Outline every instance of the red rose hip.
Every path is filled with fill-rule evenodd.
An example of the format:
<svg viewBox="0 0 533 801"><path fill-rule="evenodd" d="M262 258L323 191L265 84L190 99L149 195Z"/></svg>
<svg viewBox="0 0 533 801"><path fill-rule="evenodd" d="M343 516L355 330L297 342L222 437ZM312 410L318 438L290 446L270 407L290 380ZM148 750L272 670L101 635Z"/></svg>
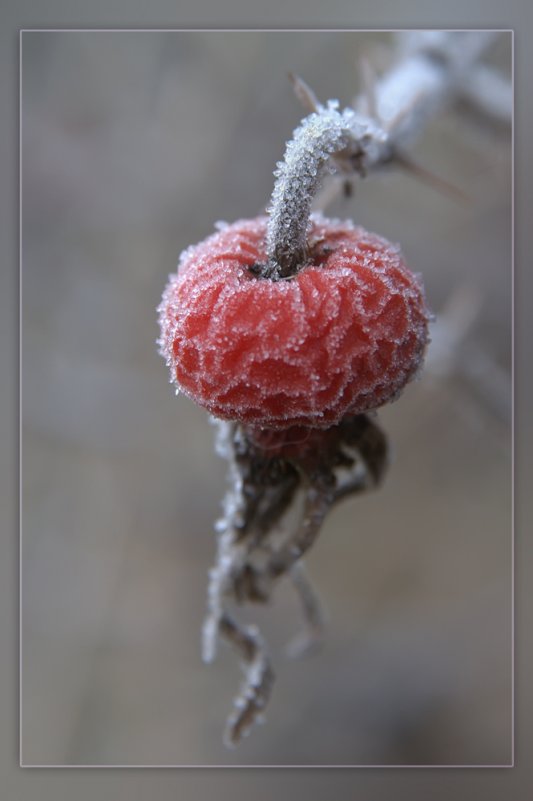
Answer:
<svg viewBox="0 0 533 801"><path fill-rule="evenodd" d="M356 414L375 409L395 398L420 367L428 338L428 314L420 281L406 268L398 248L380 237L350 224L312 215L307 237L307 259L294 276L276 281L264 276L267 259L265 247L267 217L236 221L182 254L177 274L171 275L158 310L161 333L159 343L176 387L217 417L272 429L283 429L296 425L325 429L338 423L347 414Z"/></svg>

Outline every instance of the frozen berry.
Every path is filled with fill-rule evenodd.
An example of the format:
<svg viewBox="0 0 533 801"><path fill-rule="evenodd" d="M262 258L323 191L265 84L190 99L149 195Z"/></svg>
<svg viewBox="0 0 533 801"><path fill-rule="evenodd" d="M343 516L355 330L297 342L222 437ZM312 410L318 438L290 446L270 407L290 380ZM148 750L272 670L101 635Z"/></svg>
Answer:
<svg viewBox="0 0 533 801"><path fill-rule="evenodd" d="M270 280L264 266L267 261L265 250L266 217L237 221L182 253L177 274L171 276L158 311L161 331L160 347L177 387L215 416L275 430L298 425L324 429L339 422L347 414L356 414L374 409L395 398L420 367L428 337L428 315L420 282L405 266L398 248L380 237L347 223L312 215L309 226L307 260L289 279Z"/></svg>

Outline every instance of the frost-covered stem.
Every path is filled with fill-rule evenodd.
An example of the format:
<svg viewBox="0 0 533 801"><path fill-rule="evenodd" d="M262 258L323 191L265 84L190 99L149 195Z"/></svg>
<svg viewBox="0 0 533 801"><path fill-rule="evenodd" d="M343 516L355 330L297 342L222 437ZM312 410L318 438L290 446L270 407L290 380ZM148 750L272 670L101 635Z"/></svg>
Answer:
<svg viewBox="0 0 533 801"><path fill-rule="evenodd" d="M358 123L355 112L347 108L341 113L331 103L327 108L323 108L304 119L300 127L295 130L293 139L288 143L283 163L278 163L277 178L271 200L267 237L267 254L270 260L279 266L278 274L282 277L290 276L304 261L306 254L306 235L312 200L321 183L324 171L329 167L331 155L350 151L350 158L355 161L361 153L358 143L368 135L366 128Z"/></svg>
<svg viewBox="0 0 533 801"><path fill-rule="evenodd" d="M349 108L339 111L337 101L331 101L325 106L316 103L316 110L302 121L287 146L283 162L277 164L276 181L270 203L266 245L271 277L279 278L293 275L305 261L307 253L307 235L311 205L325 172L336 167L347 174L356 173L362 176L369 170L394 161L395 151L421 132L430 118L454 97L459 96L463 80L495 37L494 31L479 32L415 32L405 37L405 51L396 66L375 85L372 98L362 96L356 103L356 109ZM370 116L370 110L375 110L375 116Z"/></svg>

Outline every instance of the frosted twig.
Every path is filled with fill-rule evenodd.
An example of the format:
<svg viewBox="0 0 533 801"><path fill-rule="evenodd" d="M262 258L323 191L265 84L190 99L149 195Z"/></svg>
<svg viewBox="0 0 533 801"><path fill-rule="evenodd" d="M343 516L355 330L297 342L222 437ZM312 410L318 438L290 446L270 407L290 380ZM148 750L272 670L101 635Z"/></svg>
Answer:
<svg viewBox="0 0 533 801"><path fill-rule="evenodd" d="M267 253L270 263L268 278L288 278L305 263L307 253L306 242L311 204L326 172L336 168L344 172L364 176L367 172L401 160L403 147L420 134L429 120L447 104L460 95L464 81L497 34L491 31L477 32L416 32L403 38L404 54L397 64L376 83L370 75L366 75L366 89L355 108L346 108L340 112L338 101L330 100L325 106L318 103L313 93L303 82L293 78L295 89L307 108L316 108L300 125L287 145L284 160L277 165L276 180L269 208L269 220L267 232ZM410 163L403 157L402 163L405 168Z"/></svg>
<svg viewBox="0 0 533 801"><path fill-rule="evenodd" d="M480 59L500 34L496 31L454 32L444 31L414 31L396 36L398 51L398 62L376 85L377 111L379 117L392 135L395 147L403 147L421 134L429 120L460 96L465 79L478 65ZM401 122L396 122L406 108L410 108L410 113L402 117Z"/></svg>

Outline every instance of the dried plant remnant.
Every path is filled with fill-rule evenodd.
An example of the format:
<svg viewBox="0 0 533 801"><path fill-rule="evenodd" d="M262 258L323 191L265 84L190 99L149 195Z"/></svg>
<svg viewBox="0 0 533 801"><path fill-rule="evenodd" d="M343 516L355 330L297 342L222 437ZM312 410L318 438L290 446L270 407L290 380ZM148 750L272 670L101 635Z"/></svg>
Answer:
<svg viewBox="0 0 533 801"><path fill-rule="evenodd" d="M203 630L203 657L207 663L214 659L219 636L233 646L241 657L245 673L245 680L227 724L225 743L233 746L253 724L261 719L272 687L274 676L264 643L255 629L238 625L228 611L229 604L268 603L278 580L286 575L290 577L301 600L306 629L290 646L290 653L297 655L312 648L321 638L323 626L323 616L318 599L303 569L302 558L316 540L326 515L339 500L379 485L387 465L387 445L385 435L367 415L345 416L340 423L325 430L295 427L280 431L246 428L242 424L213 420L218 427L217 450L230 464L230 485L225 501L225 514L217 525L219 545L216 563L210 574L208 597L208 611ZM304 495L300 523L292 530L282 530L283 516L299 492Z"/></svg>
<svg viewBox="0 0 533 801"><path fill-rule="evenodd" d="M218 621L218 628L221 636L234 646L241 654L245 670L245 680L242 688L234 704L234 710L228 719L224 736L224 743L230 747L237 744L242 738L248 734L252 726L256 723L262 722L262 713L269 699L274 680L274 674L265 650L263 641L255 627L241 627L225 612Z"/></svg>

